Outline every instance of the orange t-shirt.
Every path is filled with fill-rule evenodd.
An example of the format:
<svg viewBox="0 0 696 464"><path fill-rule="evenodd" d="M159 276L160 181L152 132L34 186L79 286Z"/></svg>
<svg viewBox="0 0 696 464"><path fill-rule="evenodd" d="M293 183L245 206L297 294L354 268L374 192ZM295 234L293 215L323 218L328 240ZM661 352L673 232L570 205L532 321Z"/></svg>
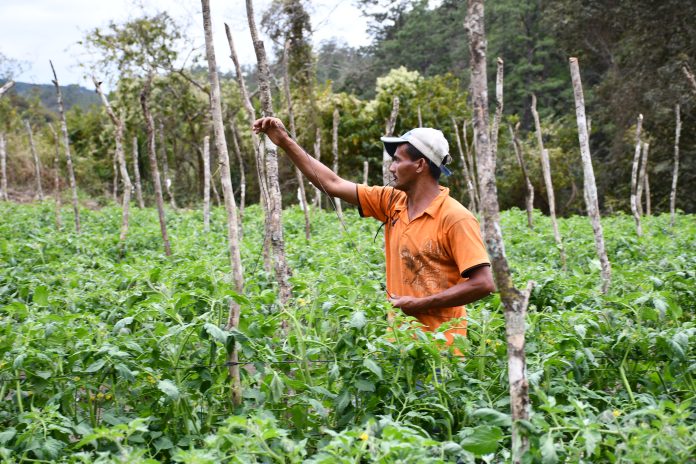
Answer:
<svg viewBox="0 0 696 464"><path fill-rule="evenodd" d="M440 193L420 215L409 221L405 192L388 187L358 185L357 191L361 216L375 218L385 224L386 281L388 293L392 295L422 297L442 292L466 278L467 272L479 266L490 263L480 232L479 222L473 214L457 201L449 196L449 189L440 186ZM466 317L466 310L464 306L428 310L417 315L417 319L430 331L453 319ZM466 336L466 320L464 319L445 333L449 346L452 342L454 333Z"/></svg>

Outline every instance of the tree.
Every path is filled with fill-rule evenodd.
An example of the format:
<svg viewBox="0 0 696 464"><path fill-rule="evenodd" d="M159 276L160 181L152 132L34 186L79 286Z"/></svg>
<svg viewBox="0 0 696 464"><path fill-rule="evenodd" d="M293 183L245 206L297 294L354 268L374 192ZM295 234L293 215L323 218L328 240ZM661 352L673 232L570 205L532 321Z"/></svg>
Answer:
<svg viewBox="0 0 696 464"><path fill-rule="evenodd" d="M279 185L277 153L275 146L265 134L261 137L262 145L259 151L264 157L269 200L269 212L266 223L266 232L270 239L272 250L276 280L279 286L280 304L286 304L291 296L291 289L289 280L290 270L286 262L282 223L282 199ZM249 26L258 64L259 87L262 110L264 117L273 116L272 98L270 88L270 74L264 44L259 38L255 22L253 4L253 0L246 0L246 7Z"/></svg>
<svg viewBox="0 0 696 464"><path fill-rule="evenodd" d="M131 192L133 187L127 169L125 154L123 146L124 134L124 120L123 116L117 116L101 88L101 83L93 76L92 78L95 88L101 99L108 115L114 125L115 133L115 157L117 158L123 186L122 209L122 222L119 240L121 244L121 252L123 255L125 248L125 242L129 226L129 212Z"/></svg>
<svg viewBox="0 0 696 464"><path fill-rule="evenodd" d="M61 129L63 137L63 145L67 163L68 177L72 193L72 202L74 214L75 227L78 234L80 233L80 218L79 213L77 189L70 150L70 144L61 90L55 70L51 61L50 63L51 67L54 76L53 83L55 87L57 96L61 125Z"/></svg>
<svg viewBox="0 0 696 464"><path fill-rule="evenodd" d="M679 142L681 131L681 127L680 106L678 103L675 107L675 121L674 155L672 179L670 198L670 223L672 227L674 226L675 216L676 195L679 170Z"/></svg>
<svg viewBox="0 0 696 464"><path fill-rule="evenodd" d="M528 441L520 422L529 418L528 407L529 403L528 386L524 348L525 332L525 318L529 297L533 283L529 283L526 291L522 292L514 286L506 256L499 221L499 207L497 198L495 172L496 157L489 139L488 118L488 95L486 65L486 43L484 25L484 9L483 0L469 0L467 17L464 26L469 35L469 47L471 58L471 83L474 120L475 149L477 154L484 236L493 269L495 281L505 309L505 319L508 353L508 377L510 388L510 399L513 423L512 432L512 461L517 464L521 462L522 456L528 448Z"/></svg>
<svg viewBox="0 0 696 464"><path fill-rule="evenodd" d="M536 107L536 96L532 93L532 101L531 110L535 124L537 141L539 148L542 169L544 181L546 188L550 214L552 222L555 240L560 253L561 261L563 270L566 271L566 259L565 252L559 230L555 210L555 198L554 189L552 181L550 164L548 152L544 147L541 126L538 113Z"/></svg>
<svg viewBox="0 0 696 464"><path fill-rule="evenodd" d="M244 283L243 272L238 235L237 210L231 182L229 160L222 116L222 109L220 95L220 88L217 70L213 39L209 0L201 0L207 59L210 90L210 110L214 135L221 171L222 184L227 220L228 250L233 281L237 292L242 294ZM234 405L240 405L242 400L237 347L236 343L228 355L228 369L232 379L231 398ZM234 299L230 299L228 318L226 329L230 330L238 327L240 315L240 306Z"/></svg>
<svg viewBox="0 0 696 464"><path fill-rule="evenodd" d="M591 221L594 234L597 252L601 267L602 283L602 292L607 294L611 281L611 267L607 255L604 243L604 239L600 216L595 179L592 164L592 159L590 153L588 127L585 115L585 106L582 86L577 58L571 57L569 61L573 87L580 148L584 177L584 194L588 215Z"/></svg>

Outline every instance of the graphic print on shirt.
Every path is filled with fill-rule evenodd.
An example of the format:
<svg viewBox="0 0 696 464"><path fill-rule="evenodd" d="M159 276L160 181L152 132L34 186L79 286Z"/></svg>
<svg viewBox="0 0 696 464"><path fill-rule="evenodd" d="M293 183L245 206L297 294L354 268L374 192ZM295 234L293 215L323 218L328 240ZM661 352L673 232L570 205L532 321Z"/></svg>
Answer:
<svg viewBox="0 0 696 464"><path fill-rule="evenodd" d="M400 251L404 272L403 277L404 283L423 295L429 295L441 291L448 287L446 274L441 271L440 263L446 259L445 253L440 244L429 239L424 244L420 250L416 250L415 255L408 246L402 245Z"/></svg>

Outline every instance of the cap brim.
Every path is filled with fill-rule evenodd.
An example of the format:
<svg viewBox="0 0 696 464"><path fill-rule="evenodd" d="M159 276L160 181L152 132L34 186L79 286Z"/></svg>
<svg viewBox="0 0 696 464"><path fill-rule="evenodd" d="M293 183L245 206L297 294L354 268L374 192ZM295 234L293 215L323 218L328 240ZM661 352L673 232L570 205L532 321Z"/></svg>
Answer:
<svg viewBox="0 0 696 464"><path fill-rule="evenodd" d="M393 157L398 146L400 144L406 143L408 141L398 137L389 137L385 136L380 138L384 145L385 149L390 156Z"/></svg>

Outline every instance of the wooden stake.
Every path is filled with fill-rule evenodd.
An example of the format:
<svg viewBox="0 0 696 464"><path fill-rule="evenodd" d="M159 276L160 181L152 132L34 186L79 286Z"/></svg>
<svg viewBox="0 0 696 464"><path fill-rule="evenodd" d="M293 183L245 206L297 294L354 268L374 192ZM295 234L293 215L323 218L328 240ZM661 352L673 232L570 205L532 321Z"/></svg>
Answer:
<svg viewBox="0 0 696 464"><path fill-rule="evenodd" d="M240 179L240 203L239 207L240 229L240 238L242 230L241 223L243 218L245 206L246 184L245 167L239 143L239 137L238 130L233 118L230 121L230 127L232 136L233 148L239 165Z"/></svg>
<svg viewBox="0 0 696 464"><path fill-rule="evenodd" d="M504 68L504 62L502 58L498 56L497 61L496 86L496 111L493 120L493 124L491 128L490 141L491 139L491 152L495 155L497 155L498 141L498 137L500 122L502 118L503 108L503 90Z"/></svg>
<svg viewBox="0 0 696 464"><path fill-rule="evenodd" d="M549 205L549 213L551 218L553 229L555 242L559 250L563 272L567 272L567 262L564 248L557 221L555 207L555 197L551 174L550 162L548 152L544 147L540 121L536 106L536 96L532 93L532 100L531 111L534 119L538 146L539 146L542 172L547 193L547 197Z"/></svg>
<svg viewBox="0 0 696 464"><path fill-rule="evenodd" d="M418 123L418 127L423 127L423 123L422 119L421 108L419 104L417 109Z"/></svg>
<svg viewBox="0 0 696 464"><path fill-rule="evenodd" d="M72 202L76 232L78 235L81 231L80 224L80 218L79 214L77 189L69 143L69 138L62 95L55 70L51 61L49 60L50 65L54 76L53 83L56 89L57 99L61 124L61 129L63 137L63 144L66 157L66 164L68 172L68 178L72 193Z"/></svg>
<svg viewBox="0 0 696 464"><path fill-rule="evenodd" d="M642 142L640 137L641 133L643 119L643 115L639 113L636 126L636 142L632 167L631 184L631 193L630 200L631 210L635 220L636 226L636 230L638 237L642 236L641 216L640 211L639 204L637 201L639 166L640 162Z"/></svg>
<svg viewBox="0 0 696 464"><path fill-rule="evenodd" d="M476 197L475 188L471 178L464 152L462 148L462 144L457 125L457 124L455 119L453 115L451 118L456 139L458 149L462 163L465 182L467 186L467 190L469 199L468 209L471 211L476 211Z"/></svg>
<svg viewBox="0 0 696 464"><path fill-rule="evenodd" d="M173 193L172 184L172 180L170 175L168 159L168 155L165 142L164 125L160 119L158 126L159 144L160 156L162 160L163 174L165 189L170 201L170 205L173 210L177 210L177 207Z"/></svg>
<svg viewBox="0 0 696 464"><path fill-rule="evenodd" d="M139 167L138 139L135 135L134 135L132 143L132 147L133 167L135 183L136 196L139 208L144 209L144 203L142 193L142 188Z"/></svg>
<svg viewBox="0 0 696 464"><path fill-rule="evenodd" d="M369 167L369 163L366 159L363 163L363 184L367 185L368 183Z"/></svg>
<svg viewBox="0 0 696 464"><path fill-rule="evenodd" d="M392 136L395 128L396 120L398 115L400 102L398 96L394 96L392 103L392 110L386 123L385 136ZM390 185L394 182L394 178L389 170L392 160L392 158L387 151L383 148L383 163L382 167L383 181L383 185Z"/></svg>
<svg viewBox="0 0 696 464"><path fill-rule="evenodd" d="M1 97L14 86L15 82L13 80L9 80L1 87L0 88L0 97Z"/></svg>
<svg viewBox="0 0 696 464"><path fill-rule="evenodd" d="M679 169L679 143L681 128L680 105L676 103L675 108L675 121L676 119L675 130L674 157L673 165L672 182L670 196L670 224L673 228L675 221L676 197Z"/></svg>
<svg viewBox="0 0 696 464"><path fill-rule="evenodd" d="M123 255L125 248L125 242L129 227L129 209L131 193L133 188L128 172L123 146L124 124L124 116L117 117L101 88L101 83L93 76L92 78L96 91L100 97L108 115L114 126L115 132L115 157L118 161L123 187L122 210L122 221L119 239L121 246L121 255Z"/></svg>
<svg viewBox="0 0 696 464"><path fill-rule="evenodd" d="M571 57L569 61L574 94L579 141L584 175L584 184L586 205L594 233L597 252L601 267L602 283L602 292L607 294L611 281L611 266L606 253L598 203L597 192L590 151L586 120L584 98L577 58Z"/></svg>
<svg viewBox="0 0 696 464"><path fill-rule="evenodd" d="M206 135L203 141L203 153L204 175L204 185L203 206L204 228L204 232L209 232L210 228L210 155L210 146L209 148L210 137Z"/></svg>
<svg viewBox="0 0 696 464"><path fill-rule="evenodd" d="M243 272L238 235L237 210L232 186L229 159L222 117L221 96L214 49L209 0L201 0L204 27L210 89L210 104L216 147L221 170L221 179L227 220L228 246L232 275L236 291L241 294L244 287ZM232 403L237 406L242 404L242 391L238 359L238 348L236 342L228 355L228 369L232 382L230 391ZM238 327L241 309L238 303L231 299L226 329L230 330Z"/></svg>
<svg viewBox="0 0 696 464"><path fill-rule="evenodd" d="M314 158L319 161L321 158L321 128L317 125L315 135L315 140L313 148L314 154ZM313 203L315 208L319 208L321 205L321 192L318 187L315 186L315 197Z"/></svg>
<svg viewBox="0 0 696 464"><path fill-rule="evenodd" d="M468 123L465 119L462 124L462 136L466 158L471 180L474 188L473 190L474 198L472 211L479 211L480 205L479 183L477 166L470 146L468 140L467 127Z"/></svg>
<svg viewBox="0 0 696 464"><path fill-rule="evenodd" d="M50 122L48 126L53 136L55 152L54 157L54 186L55 208L55 222L57 231L62 229L61 201L60 178L60 144L57 132Z"/></svg>
<svg viewBox="0 0 696 464"><path fill-rule="evenodd" d="M171 256L171 249L166 224L164 207L164 203L156 152L155 136L154 121L149 108L149 99L152 82L154 77L151 73L146 80L144 85L140 93L140 101L146 125L147 141L147 148L155 194L161 233L163 241L166 256Z"/></svg>
<svg viewBox="0 0 696 464"><path fill-rule="evenodd" d="M286 262L285 247L282 225L282 199L279 186L277 148L264 133L262 140L262 150L265 156L265 164L267 183L270 203L269 214L267 223L268 227L266 231L270 239L273 256L273 261L276 279L279 286L279 298L282 305L286 304L291 297L290 270ZM270 87L270 74L263 41L259 37L255 22L252 0L246 0L248 22L258 64L258 72L260 96L263 114L266 117L273 116L272 99Z"/></svg>
<svg viewBox="0 0 696 464"><path fill-rule="evenodd" d="M528 448L528 439L519 421L529 419L529 400L524 347L525 341L525 319L528 302L533 283L529 283L526 291L522 292L515 288L505 253L504 244L499 221L499 207L496 190L495 165L495 158L489 138L486 63L486 42L484 28L484 11L483 0L468 0L468 11L464 25L469 35L469 46L471 61L471 86L472 90L474 135L476 143L477 164L480 183L481 207L483 218L484 237L492 264L495 279L505 310L506 332L508 355L508 377L510 388L510 401L513 421L512 432L512 463L519 464Z"/></svg>
<svg viewBox="0 0 696 464"><path fill-rule="evenodd" d="M533 185L528 175L518 134L520 123L518 122L513 130L512 126L508 126L513 147L518 163L522 172L526 187L525 198L526 209L527 213L528 225L529 229L533 229L533 212L534 190Z"/></svg>
<svg viewBox="0 0 696 464"><path fill-rule="evenodd" d="M9 200L8 195L7 177L6 166L6 145L5 136L4 132L0 132L0 195L0 199L7 201Z"/></svg>
<svg viewBox="0 0 696 464"><path fill-rule="evenodd" d="M24 122L27 132L29 140L31 153L32 153L34 164L34 173L38 197L40 201L44 200L41 178L41 164L36 148L33 137L33 132L30 124L28 120L25 120Z"/></svg>
<svg viewBox="0 0 696 464"><path fill-rule="evenodd" d="M636 197L638 208L639 213L641 216L645 213L642 206L642 202L643 192L646 184L647 172L647 165L649 146L648 142L643 142L642 145L641 163L638 182Z"/></svg>

